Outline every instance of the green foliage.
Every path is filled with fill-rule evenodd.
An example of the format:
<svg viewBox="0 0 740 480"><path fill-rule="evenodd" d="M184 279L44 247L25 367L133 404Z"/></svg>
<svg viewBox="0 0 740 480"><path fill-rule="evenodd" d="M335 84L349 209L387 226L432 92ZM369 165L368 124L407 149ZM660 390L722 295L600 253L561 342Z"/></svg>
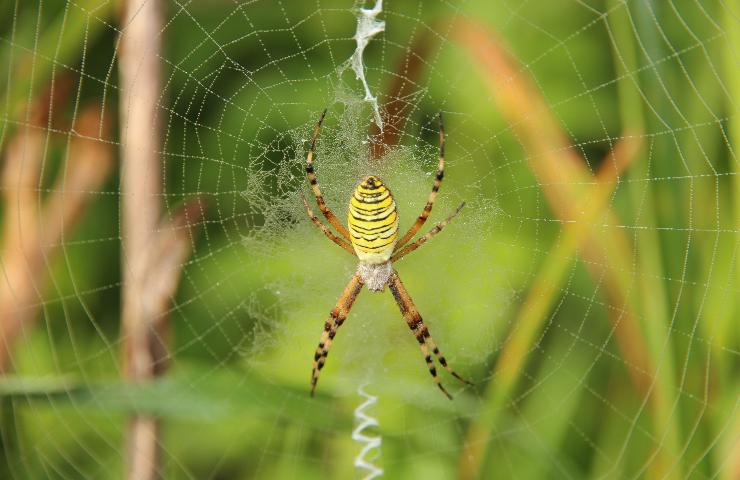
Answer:
<svg viewBox="0 0 740 480"><path fill-rule="evenodd" d="M352 462L360 447L351 437L360 384L380 399L369 413L378 418L383 442L377 462L389 478L455 478L470 425L487 423L481 478L732 478L727 469L737 462L739 372L738 301L740 78L737 67L738 3L584 2L492 2L477 0L459 7L427 2L386 2L386 33L366 50L369 83L380 95L401 77L412 84L399 146L380 159L371 159L366 147L370 112L358 100L352 76L336 77L336 69L352 53L355 20L347 2L221 2L175 2L167 6L165 82L159 109L163 126L163 204L168 215L185 199L201 194L209 207L170 313L172 340L169 374L149 384L129 385L120 379L120 191L115 177L98 193L77 228L63 236L63 253L50 261L39 319L22 335L12 354L13 373L0 379L0 478L121 478L126 420L133 413L155 415L164 421L163 454L167 478L349 478L357 475ZM442 398L426 372L417 345L389 296L363 292L337 339L313 400L308 395L311 357L326 317L356 265L347 254L329 243L306 219L298 192L307 192L302 168L309 132L324 105L330 112L318 146L317 172L329 204L344 219L348 194L361 174L378 171L397 199L403 228L409 226L423 205L437 160L435 111L445 111L448 162L445 181L431 221L439 221L464 198L469 204L442 234L396 266L450 364L477 384L465 389L442 373L455 401ZM625 236L631 257L619 260L629 298L618 304L579 254L557 259L555 273L542 267L566 238L561 219L528 162L528 141L508 122L473 64L443 27L458 14L484 19L529 76L592 174L609 161L609 151L624 132L636 131L644 146L614 188L607 204L621 224L592 221L602 239ZM116 74L117 2L0 2L0 59L1 147L27 119L29 102L60 78L71 79L71 91L47 130L49 169L60 163L77 109L91 102L119 115ZM526 349L526 360L501 398L487 396L502 379L493 373L531 287L541 280L555 286ZM623 312L634 312L643 356L655 370L635 373L618 335ZM422 63L422 74L407 78L407 45L429 32L440 42ZM581 193L587 187L574 181L568 185Z"/></svg>

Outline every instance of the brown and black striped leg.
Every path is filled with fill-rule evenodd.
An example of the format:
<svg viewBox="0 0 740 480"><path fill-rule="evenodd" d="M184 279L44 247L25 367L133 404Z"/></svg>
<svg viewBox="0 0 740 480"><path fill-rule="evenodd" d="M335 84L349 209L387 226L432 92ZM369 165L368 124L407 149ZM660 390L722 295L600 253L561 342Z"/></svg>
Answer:
<svg viewBox="0 0 740 480"><path fill-rule="evenodd" d="M305 196L301 193L302 200L306 209L307 214L313 223L332 241L351 254L356 256L356 253L350 244L337 236L323 224L321 222L316 216L309 206Z"/></svg>
<svg viewBox="0 0 740 480"><path fill-rule="evenodd" d="M395 262L422 245L432 237L441 231L461 210L465 206L464 202L443 221L439 223L426 234L418 239L413 243L408 245L395 253L391 258L391 262Z"/></svg>
<svg viewBox="0 0 740 480"><path fill-rule="evenodd" d="M394 269L389 281L389 287L396 301L403 316L419 343L430 373L438 387L449 399L453 398L441 383L433 363L430 353L430 349L437 358L439 362L448 372L461 381L467 384L471 384L451 369L443 355L437 347L412 300L396 271Z"/></svg>
<svg viewBox="0 0 740 480"><path fill-rule="evenodd" d="M349 232L341 223L339 220L327 206L321 192L313 166L313 160L316 141L320 131L321 126L327 111L325 108L314 130L306 161L306 172L309 183L316 198L317 204L320 210L327 220L346 240L350 240Z"/></svg>
<svg viewBox="0 0 740 480"><path fill-rule="evenodd" d="M397 243L395 249L397 251L413 238L415 234L419 231L426 221L431 211L436 198L444 176L444 167L445 163L444 156L444 144L445 140L444 131L441 111L439 117L439 134L440 138L439 161L435 179L433 185L432 190L428 197L427 202L422 212L411 227Z"/></svg>
<svg viewBox="0 0 740 480"><path fill-rule="evenodd" d="M426 336L426 342L433 353L436 357L438 361L442 366L446 370L453 376L460 381L468 385L474 385L473 383L463 378L452 369L448 364L445 357L439 349L431 336ZM428 333L428 330L425 331Z"/></svg>
<svg viewBox="0 0 740 480"><path fill-rule="evenodd" d="M359 275L355 274L350 281L334 307L331 311L329 317L325 323L324 330L314 356L311 380L311 396L314 395L320 372L324 365L334 338L338 329L344 322L355 300L362 289L363 283Z"/></svg>

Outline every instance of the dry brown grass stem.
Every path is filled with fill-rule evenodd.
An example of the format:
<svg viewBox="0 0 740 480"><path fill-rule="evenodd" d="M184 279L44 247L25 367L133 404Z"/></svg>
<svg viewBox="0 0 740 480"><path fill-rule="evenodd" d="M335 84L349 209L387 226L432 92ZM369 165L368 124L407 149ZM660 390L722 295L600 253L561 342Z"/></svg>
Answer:
<svg viewBox="0 0 740 480"><path fill-rule="evenodd" d="M384 119L385 125L382 134L374 123L370 126L370 138L375 139L371 145L371 158L376 159L382 157L388 147L397 145L405 128L410 110L409 97L419 90L419 86L416 82L417 78L423 74L427 57L434 48L436 41L427 31L422 31L416 38L413 45L399 61L395 69L396 74L392 78L387 90L381 98L387 99L383 105Z"/></svg>
<svg viewBox="0 0 740 480"><path fill-rule="evenodd" d="M43 304L43 293L49 270L64 239L70 236L94 193L99 190L111 172L113 165L112 147L108 142L108 122L101 118L101 108L93 106L83 109L73 125L75 134L70 137L67 158L47 197L42 199L42 169L47 141L50 134L45 128L50 98L42 98L32 107L34 112L29 122L15 131L5 149L2 176L3 217L2 278L0 282L0 374L12 369L12 349L19 336L32 325Z"/></svg>
<svg viewBox="0 0 740 480"><path fill-rule="evenodd" d="M630 137L621 140L610 154L612 161L603 163L588 191L584 193L580 220L564 224L561 235L540 268L513 323L513 328L504 344L496 362L491 382L487 384L485 393L486 405L483 413L471 423L460 459L460 478L465 479L477 478L483 463L492 428L512 393L531 353L537 349L541 330L562 287L574 254L583 246L596 219L603 215L621 175L638 156L641 140Z"/></svg>
<svg viewBox="0 0 740 480"><path fill-rule="evenodd" d="M594 181L585 161L578 155L540 93L526 73L501 47L501 43L491 31L473 20L458 18L452 28L452 38L472 59L498 108L516 133L527 151L527 160L556 216L564 222L586 223L583 214L588 185ZM670 428L670 418L665 418L668 395L655 380L657 359L651 358L632 300L634 280L628 266L633 264L633 253L626 237L622 231L612 228L608 230L595 227L583 230L585 240L574 243L591 275L600 285L607 301L612 329L634 388L639 396L647 399L657 434L661 435ZM492 422L480 421L472 425L465 448L460 457L460 478L476 478L485 454L483 447L475 444L485 438L479 433L492 429ZM604 167L619 170L620 157L635 157L640 142L620 142L607 158ZM615 214L606 205L600 215L592 219L588 224L617 225L622 224ZM663 472L678 460L658 446L657 464ZM640 139L641 132L625 131L622 139ZM499 403L498 393L494 393L489 401L493 404ZM521 369L513 368L510 373L517 376Z"/></svg>
<svg viewBox="0 0 740 480"><path fill-rule="evenodd" d="M168 312L180 278L182 267L190 254L193 241L192 226L200 222L202 207L198 198L186 204L170 218L163 220L161 209L162 182L161 173L161 126L159 103L161 93L162 3L158 0L127 0L124 5L119 50L119 69L122 94L120 100L122 159L122 236L124 285L122 326L124 375L133 382L147 382L162 374L166 367L169 331ZM162 476L159 459L161 450L160 423L156 417L140 415L131 419L127 447L127 479L150 480Z"/></svg>

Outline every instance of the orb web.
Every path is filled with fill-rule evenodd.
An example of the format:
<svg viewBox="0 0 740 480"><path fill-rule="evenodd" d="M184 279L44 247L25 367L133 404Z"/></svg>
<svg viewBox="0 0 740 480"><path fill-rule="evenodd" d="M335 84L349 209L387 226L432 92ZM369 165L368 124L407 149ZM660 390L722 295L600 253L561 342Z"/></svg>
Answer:
<svg viewBox="0 0 740 480"><path fill-rule="evenodd" d="M164 475L171 478L359 476L352 463L363 446L352 441L353 411L362 403L357 392L372 392L374 427L383 447L371 459L389 478L464 477L472 472L516 478L730 478L737 454L738 282L738 54L739 10L734 3L674 2L384 2L377 19L386 22L361 51L366 85L346 68L356 49L357 10L375 6L343 1L288 2L175 2L167 3L162 31L164 80L157 111L162 124L162 206L166 218L195 196L207 205L169 312L171 330L166 377L151 386L133 388L120 380L121 190L116 170L84 192L87 204L77 224L64 227L33 283L35 319L17 338L2 385L2 469L12 478L97 478L121 475L126 461L123 441L127 417L138 411L159 416L166 427L159 441ZM36 144L41 161L29 187L37 207L80 193L70 181L70 155L80 137L118 150L121 141L103 118L119 115L116 40L122 34L114 2L4 2L0 31L4 119L0 139L5 159L18 132L25 132L21 157L27 162ZM318 213L305 178L305 161L312 130L324 107L329 110L316 147L315 169L328 206L344 221L351 193L363 175L378 174L394 193L404 231L422 210L434 178L438 152L438 112L443 112L446 130L446 176L425 233L464 200L467 206L443 232L395 266L450 365L476 384L465 387L439 368L442 381L456 398L450 403L435 388L417 344L389 294L362 293L336 338L313 400L308 395L312 356L327 316L356 267L355 260L327 240L305 215L301 193ZM4 195L3 227L13 226L12 196ZM31 106L39 100L55 113L39 123ZM89 131L79 130L87 106L99 112ZM2 270L12 267L6 233ZM5 177L4 191L9 193L22 177ZM380 130L371 98L376 97L384 130Z"/></svg>

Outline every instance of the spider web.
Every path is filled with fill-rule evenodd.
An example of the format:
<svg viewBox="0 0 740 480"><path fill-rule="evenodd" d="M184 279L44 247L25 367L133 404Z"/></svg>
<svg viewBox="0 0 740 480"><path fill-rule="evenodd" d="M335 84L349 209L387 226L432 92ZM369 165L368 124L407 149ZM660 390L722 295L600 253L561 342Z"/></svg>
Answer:
<svg viewBox="0 0 740 480"><path fill-rule="evenodd" d="M738 232L738 121L740 8L736 2L666 1L447 2L385 1L381 15L386 30L371 38L363 54L367 86L377 98L385 126L381 135L364 87L348 64L356 47L357 9L373 7L344 1L286 2L173 0L165 10L164 83L157 110L163 127L162 205L167 219L187 200L198 196L208 205L169 312L172 334L166 378L150 387L133 388L120 383L121 193L117 174L85 193L91 200L77 227L64 229L37 285L37 321L20 335L10 357L12 374L2 380L2 471L10 478L118 478L125 467L125 420L135 411L163 418L162 465L167 478L360 478L353 461L364 445L353 441L354 411L365 399L378 398L361 415L383 443L369 458L390 478L452 478L463 473L482 444L481 478L734 478L738 467ZM0 62L8 71L0 82L5 108L0 143L5 151L15 132L31 125L44 136L43 165L33 185L38 205L53 197L85 105L118 115L117 40L121 33L115 2L2 2ZM443 112L447 134L445 179L427 229L465 200L468 205L446 230L396 266L450 365L477 385L466 388L441 370L442 381L456 398L450 403L434 387L417 346L390 295L361 294L333 346L314 399L308 397L310 363L324 320L357 266L306 219L300 195L309 195L303 168L312 128L325 106L329 113L317 145L316 170L325 199L341 220L347 216L347 200L361 176L377 173L394 192L404 230L424 206L437 164L437 112ZM49 95L57 115L36 125L18 101L32 102L52 79L61 85ZM121 140L98 123L97 143L118 149ZM491 60L491 44L502 55ZM16 214L5 210L4 225Z"/></svg>

